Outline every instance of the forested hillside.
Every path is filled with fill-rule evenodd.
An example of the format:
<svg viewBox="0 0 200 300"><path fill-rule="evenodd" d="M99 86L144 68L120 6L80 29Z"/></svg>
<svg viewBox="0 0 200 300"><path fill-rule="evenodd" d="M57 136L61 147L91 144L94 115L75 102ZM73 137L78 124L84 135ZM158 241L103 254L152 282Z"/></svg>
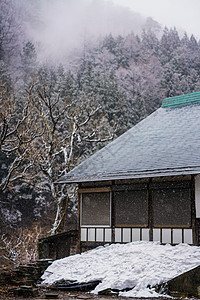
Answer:
<svg viewBox="0 0 200 300"><path fill-rule="evenodd" d="M9 240L7 234L29 225L37 235L42 226L42 234L48 234L48 229L53 234L75 225L76 215L76 204L75 187L59 186L54 183L63 175L87 157L140 121L159 107L163 98L193 92L200 90L200 44L194 36L180 35L175 28L170 29L166 28L162 29L157 22L151 19L143 20L128 30L124 34L108 33L89 40L85 39L80 46L51 62L40 59L43 48L28 37L25 19L29 17L36 21L33 16L25 13L20 5L16 5L14 1L2 0L0 4L0 123L0 221L1 225L0 234L3 235L4 247ZM65 215L67 207L69 213Z"/></svg>

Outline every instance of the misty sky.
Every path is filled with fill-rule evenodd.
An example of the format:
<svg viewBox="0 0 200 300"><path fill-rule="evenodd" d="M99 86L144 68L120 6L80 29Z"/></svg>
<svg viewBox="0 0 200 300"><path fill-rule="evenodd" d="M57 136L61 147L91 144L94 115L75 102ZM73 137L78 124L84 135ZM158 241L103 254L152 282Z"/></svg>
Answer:
<svg viewBox="0 0 200 300"><path fill-rule="evenodd" d="M151 16L157 21L169 27L176 26L177 29L181 29L186 30L190 34L194 34L199 40L200 36L200 0L107 0L123 6L127 6L133 10L141 13L147 16Z"/></svg>

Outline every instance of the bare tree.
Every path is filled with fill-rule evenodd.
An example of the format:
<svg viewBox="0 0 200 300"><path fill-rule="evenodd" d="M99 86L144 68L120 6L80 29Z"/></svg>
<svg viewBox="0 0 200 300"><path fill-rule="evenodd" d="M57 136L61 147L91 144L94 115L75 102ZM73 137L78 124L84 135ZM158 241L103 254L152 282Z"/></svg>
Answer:
<svg viewBox="0 0 200 300"><path fill-rule="evenodd" d="M80 160L85 143L92 140L97 141L105 141L112 137L108 134L107 138L102 139L96 136L98 132L98 127L102 120L100 113L101 106L96 103L94 98L89 98L83 95L74 97L67 96L67 90L64 94L60 86L54 85L53 80L48 79L40 73L39 76L39 81L33 80L32 84L27 91L28 97L35 109L35 113L44 132L42 136L35 143L35 153L37 153L37 172L37 188L49 190L53 200L56 204L57 208L56 214L51 233L54 234L63 230L63 223L68 205L70 191L66 185L59 185L55 183L59 178L69 172Z"/></svg>
<svg viewBox="0 0 200 300"><path fill-rule="evenodd" d="M7 172L5 172L3 177L0 181L0 192L2 192L16 181L20 179L24 179L27 175L28 170L33 166L36 156L30 155L31 151L32 143L36 138L41 135L38 128L35 128L36 121L35 117L31 108L30 102L26 99L19 99L13 91L11 87L8 88L7 84L6 84L1 81L0 84L0 151L6 155L9 159L10 163Z"/></svg>
<svg viewBox="0 0 200 300"><path fill-rule="evenodd" d="M30 229L26 229L22 230L22 229L16 231L14 236L11 236L11 237L7 234L3 234L1 235L0 250L0 260L2 263L2 265L11 266L17 266L20 264L25 264L36 261L38 259L38 255L37 242L39 237L41 233L41 228L37 226L34 227Z"/></svg>

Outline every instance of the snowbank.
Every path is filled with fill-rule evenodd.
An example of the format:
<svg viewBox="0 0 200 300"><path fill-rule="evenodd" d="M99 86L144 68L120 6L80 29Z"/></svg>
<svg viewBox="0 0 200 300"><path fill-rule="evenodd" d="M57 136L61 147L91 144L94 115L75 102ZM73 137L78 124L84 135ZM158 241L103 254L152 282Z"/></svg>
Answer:
<svg viewBox="0 0 200 300"><path fill-rule="evenodd" d="M120 295L130 297L155 297L160 295L156 294L153 288L149 288L166 281L199 265L200 263L200 247L194 246L190 246L186 244L180 244L176 246L166 245L161 245L156 242L134 242L134 243L106 245L84 253L68 257L55 261L45 272L42 277L44 285L50 285L57 281L62 279L67 280L74 280L80 283L99 280L102 282L94 289L93 294L108 288L122 290L126 288L133 288L127 292L121 292Z"/></svg>

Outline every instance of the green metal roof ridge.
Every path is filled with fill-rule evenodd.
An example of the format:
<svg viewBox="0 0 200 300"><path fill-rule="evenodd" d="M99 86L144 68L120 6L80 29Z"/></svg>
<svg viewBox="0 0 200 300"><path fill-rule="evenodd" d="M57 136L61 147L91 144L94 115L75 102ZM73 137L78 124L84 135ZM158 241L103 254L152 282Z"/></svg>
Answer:
<svg viewBox="0 0 200 300"><path fill-rule="evenodd" d="M196 92L194 93L186 94L172 97L168 98L165 98L162 103L162 108L171 107L176 107L188 105L193 104L200 102L200 92Z"/></svg>

